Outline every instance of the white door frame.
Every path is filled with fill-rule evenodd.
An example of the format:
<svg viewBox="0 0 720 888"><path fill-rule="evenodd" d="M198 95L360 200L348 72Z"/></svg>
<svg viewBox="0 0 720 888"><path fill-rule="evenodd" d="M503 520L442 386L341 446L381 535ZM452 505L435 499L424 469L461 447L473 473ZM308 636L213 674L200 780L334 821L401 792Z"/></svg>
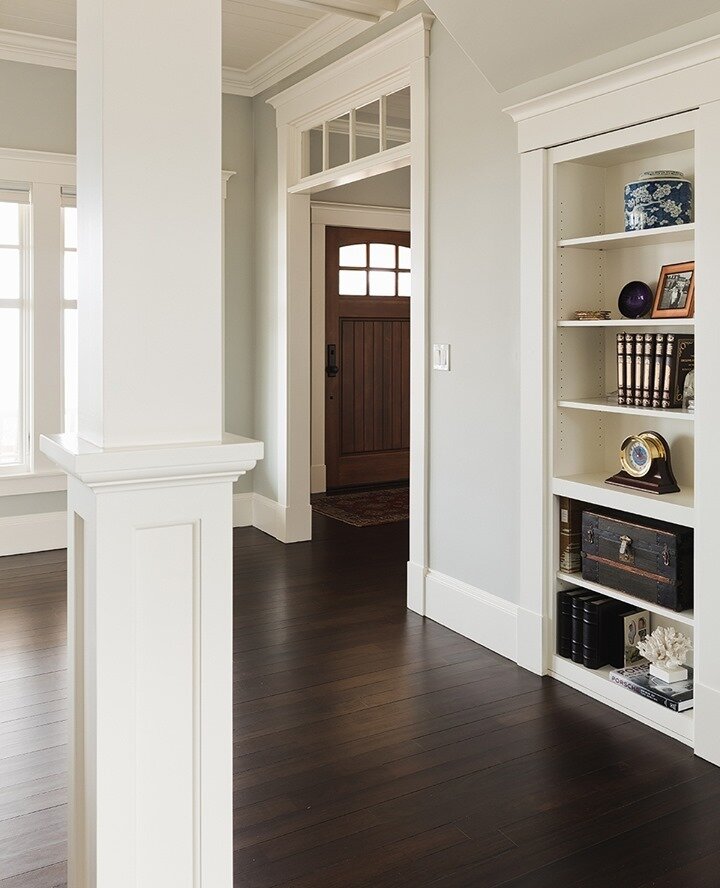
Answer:
<svg viewBox="0 0 720 888"><path fill-rule="evenodd" d="M325 311L326 297L325 287L326 231L327 226L399 231L410 231L410 210L406 209L318 201L311 204L311 290L311 494L326 492L325 429L325 359L326 323Z"/></svg>
<svg viewBox="0 0 720 888"><path fill-rule="evenodd" d="M427 523L428 472L427 468L428 340L428 74L429 36L434 18L423 13L269 100L276 111L278 132L278 445L278 496L282 519L279 537L285 542L311 539L310 474L311 359L310 338L311 310L311 231L310 194L406 166L411 166L411 235L413 247L411 335L410 474L410 558L408 568L408 606L420 614L425 611L425 576L428 564ZM301 172L302 133L312 127L408 86L411 90L411 142L303 179Z"/></svg>

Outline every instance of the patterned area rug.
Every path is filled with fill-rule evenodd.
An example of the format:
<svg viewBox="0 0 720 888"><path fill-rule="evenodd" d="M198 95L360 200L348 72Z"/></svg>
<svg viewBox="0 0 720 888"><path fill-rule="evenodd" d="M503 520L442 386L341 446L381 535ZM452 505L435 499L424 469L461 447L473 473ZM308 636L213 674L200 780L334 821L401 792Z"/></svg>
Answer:
<svg viewBox="0 0 720 888"><path fill-rule="evenodd" d="M407 487L388 488L359 492L336 494L317 494L312 497L312 507L315 512L357 527L373 526L409 520L409 491Z"/></svg>

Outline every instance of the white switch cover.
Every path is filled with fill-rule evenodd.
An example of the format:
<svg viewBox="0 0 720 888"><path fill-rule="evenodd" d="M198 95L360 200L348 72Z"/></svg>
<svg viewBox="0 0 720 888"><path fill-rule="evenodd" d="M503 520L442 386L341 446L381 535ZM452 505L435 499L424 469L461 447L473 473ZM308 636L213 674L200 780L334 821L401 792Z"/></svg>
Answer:
<svg viewBox="0 0 720 888"><path fill-rule="evenodd" d="M441 371L450 371L450 344L433 344L433 369Z"/></svg>

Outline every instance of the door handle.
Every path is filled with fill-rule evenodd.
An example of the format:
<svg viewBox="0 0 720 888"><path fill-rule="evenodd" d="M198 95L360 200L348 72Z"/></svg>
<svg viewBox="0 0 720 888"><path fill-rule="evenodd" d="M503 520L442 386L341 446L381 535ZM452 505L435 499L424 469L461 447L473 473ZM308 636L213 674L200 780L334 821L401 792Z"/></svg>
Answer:
<svg viewBox="0 0 720 888"><path fill-rule="evenodd" d="M338 375L340 369L337 365L337 352L335 344L327 344L327 354L326 373L328 377L332 378Z"/></svg>

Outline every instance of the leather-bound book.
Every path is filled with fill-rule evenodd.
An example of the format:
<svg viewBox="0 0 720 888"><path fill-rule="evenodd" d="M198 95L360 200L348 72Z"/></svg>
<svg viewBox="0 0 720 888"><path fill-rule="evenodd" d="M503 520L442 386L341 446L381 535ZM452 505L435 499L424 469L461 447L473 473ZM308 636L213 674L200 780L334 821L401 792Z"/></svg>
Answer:
<svg viewBox="0 0 720 888"><path fill-rule="evenodd" d="M686 377L694 367L694 335L690 334L682 335L668 334L666 343L665 370L663 385L662 408L669 409L676 409L682 407L683 399L683 389Z"/></svg>
<svg viewBox="0 0 720 888"><path fill-rule="evenodd" d="M617 625L616 617L618 612L628 606L613 599L598 597L584 603L583 634L583 664L586 668L595 669L601 668L610 662L613 649L613 635Z"/></svg>
<svg viewBox="0 0 720 888"><path fill-rule="evenodd" d="M625 403L629 406L634 406L634 370L635 366L634 351L634 346L635 338L633 333L625 333Z"/></svg>
<svg viewBox="0 0 720 888"><path fill-rule="evenodd" d="M626 402L625 381L625 333L617 333L617 373L618 395L618 404L623 406Z"/></svg>
<svg viewBox="0 0 720 888"><path fill-rule="evenodd" d="M566 658L570 658L572 654L572 642L573 598L586 593L583 589L571 589L558 592L557 597L556 632L556 649L559 656Z"/></svg>
<svg viewBox="0 0 720 888"><path fill-rule="evenodd" d="M595 599L599 597L597 593L586 593L572 598L572 627L571 650L571 659L575 662L582 664L583 660L584 607L586 602Z"/></svg>
<svg viewBox="0 0 720 888"><path fill-rule="evenodd" d="M633 404L638 407L642 406L643 377L644 357L644 334L639 333L635 335L635 347L634 390Z"/></svg>
<svg viewBox="0 0 720 888"><path fill-rule="evenodd" d="M663 381L664 377L665 353L665 342L666 336L663 332L655 335L654 365L653 386L651 404L652 408L660 408L662 405Z"/></svg>
<svg viewBox="0 0 720 888"><path fill-rule="evenodd" d="M643 352L643 369L642 392L642 407L650 407L652 400L652 385L654 365L654 340L653 335L648 333L644 335Z"/></svg>

